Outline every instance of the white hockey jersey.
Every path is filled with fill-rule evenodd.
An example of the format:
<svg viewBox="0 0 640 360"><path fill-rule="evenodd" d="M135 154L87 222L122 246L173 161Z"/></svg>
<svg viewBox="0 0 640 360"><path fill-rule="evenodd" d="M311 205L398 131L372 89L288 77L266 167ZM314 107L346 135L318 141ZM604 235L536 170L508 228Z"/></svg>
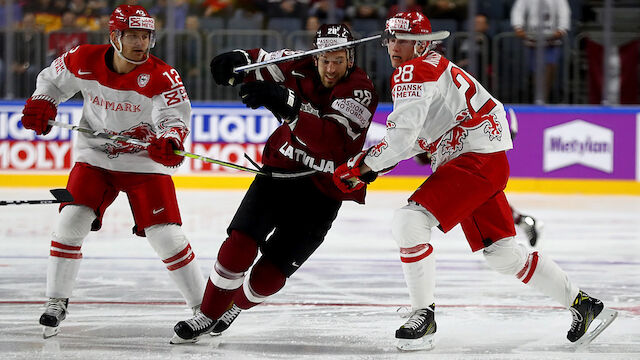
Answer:
<svg viewBox="0 0 640 360"><path fill-rule="evenodd" d="M79 126L99 131L128 136L148 142L170 129L177 130L184 139L189 131L191 105L185 88L177 71L170 66L153 56L130 72L125 74L118 74L108 68L105 59L108 51L111 56L111 45L81 45L69 51L54 61L38 75L36 89L33 96L45 94L55 99L56 105L67 100L80 91L84 99L82 115ZM172 174L177 168L169 168L150 159L146 150L140 146L125 144L99 138L79 132L74 153L74 160L109 170L142 173Z"/></svg>
<svg viewBox="0 0 640 360"><path fill-rule="evenodd" d="M404 63L393 72L391 84L394 109L387 119L387 131L385 137L369 151L363 162L374 171L381 171L395 165L399 162L424 152L431 153L431 165L434 172L440 165L466 152L490 153L512 149L512 142L503 105L478 83L474 78L438 53L431 51L426 54Z"/></svg>

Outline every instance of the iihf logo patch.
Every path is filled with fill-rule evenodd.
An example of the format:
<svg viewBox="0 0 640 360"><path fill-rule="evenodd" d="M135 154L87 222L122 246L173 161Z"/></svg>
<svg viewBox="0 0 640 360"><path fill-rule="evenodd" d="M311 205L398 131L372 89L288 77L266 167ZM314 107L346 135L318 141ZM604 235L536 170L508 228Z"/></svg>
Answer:
<svg viewBox="0 0 640 360"><path fill-rule="evenodd" d="M150 75L148 74L140 74L137 79L137 83L139 87L145 87L148 83L150 79Z"/></svg>

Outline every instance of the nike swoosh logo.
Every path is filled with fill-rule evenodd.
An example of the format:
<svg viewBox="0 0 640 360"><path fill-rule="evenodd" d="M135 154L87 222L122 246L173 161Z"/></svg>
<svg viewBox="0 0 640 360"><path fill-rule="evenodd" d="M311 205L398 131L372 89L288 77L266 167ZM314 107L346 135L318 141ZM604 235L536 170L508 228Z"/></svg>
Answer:
<svg viewBox="0 0 640 360"><path fill-rule="evenodd" d="M80 70L78 72L79 75L85 75L93 73L89 71L84 71Z"/></svg>
<svg viewBox="0 0 640 360"><path fill-rule="evenodd" d="M152 211L153 215L155 215L165 210L163 209L165 208L162 208L158 209L153 209Z"/></svg>
<svg viewBox="0 0 640 360"><path fill-rule="evenodd" d="M305 77L305 75L297 72L295 71L291 71L291 74L295 76L297 76L303 78Z"/></svg>

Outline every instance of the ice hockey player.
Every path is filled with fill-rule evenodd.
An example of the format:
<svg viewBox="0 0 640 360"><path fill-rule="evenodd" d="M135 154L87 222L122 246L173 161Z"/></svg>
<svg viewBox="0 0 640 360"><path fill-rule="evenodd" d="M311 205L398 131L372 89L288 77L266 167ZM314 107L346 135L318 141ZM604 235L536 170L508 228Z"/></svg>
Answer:
<svg viewBox="0 0 640 360"><path fill-rule="evenodd" d="M386 22L384 34L391 63L395 69L391 83L394 110L388 117L386 135L380 143L357 155L336 169L333 180L345 193L359 189L376 173L425 151L430 153L433 173L409 198L406 206L396 210L392 223L392 234L399 247L401 261L411 300L412 316L396 331L397 345L402 351L434 348L434 335L436 331L434 290L435 286L435 251L430 242L432 228L438 227L446 233L459 223L473 252L482 250L488 266L502 274L513 276L553 299L571 311L574 318L566 338L580 345L588 343L614 320L618 313L605 307L601 301L591 297L570 282L565 272L552 260L536 251L530 252L526 246L514 241L515 229L512 214L503 191L507 183L509 168L505 152L513 146L503 105L483 88L473 77L441 55L430 50L431 42L448 37L447 31L433 32L427 18L419 12L397 13ZM592 320L599 320L600 325L588 333Z"/></svg>
<svg viewBox="0 0 640 360"><path fill-rule="evenodd" d="M242 84L239 92L243 103L252 108L265 107L284 123L268 139L263 154L264 170L295 173L313 169L317 172L309 177L297 177L285 179L256 176L227 230L228 236L220 248L206 288L202 304L202 312L187 320L178 322L174 327L175 333L172 343L196 342L201 334L210 332L218 334L227 329L241 311L260 304L283 287L288 277L292 276L322 243L344 199L364 203L364 188L345 195L333 184L332 174L336 166L362 150L367 131L379 100L372 83L364 71L355 65L355 49L347 48L289 62L283 62L246 74L233 72L234 67L267 60L292 54L288 49L267 54L263 49L237 50L216 56L210 64L214 80L218 85ZM313 40L315 47L322 48L351 41L353 37L348 28L341 24L325 24L320 27ZM259 250L262 254L252 267Z"/></svg>
<svg viewBox="0 0 640 360"><path fill-rule="evenodd" d="M84 105L80 122L83 127L130 136L152 144L146 149L140 146L115 142L79 133L75 147L76 162L69 176L67 188L74 198L74 202L61 204L58 223L51 242L47 279L46 296L50 297L40 321L44 328L44 338L57 334L60 322L65 319L69 302L82 257L81 246L88 232L100 230L103 213L121 191L127 194L135 222L134 233L147 238L150 244L166 265L170 275L191 309L197 311L201 302L205 282L190 245L181 228L181 218L171 175L182 162L183 158L173 153L174 149L183 149L183 142L189 131L191 107L188 96L177 71L149 53L155 42L154 20L142 6L120 5L111 14L109 25L111 45L81 45L65 53L39 74L35 93L27 100L23 112L22 125L40 135L49 133L51 127L47 121L56 117L58 104L65 101L81 90L84 100Z"/></svg>

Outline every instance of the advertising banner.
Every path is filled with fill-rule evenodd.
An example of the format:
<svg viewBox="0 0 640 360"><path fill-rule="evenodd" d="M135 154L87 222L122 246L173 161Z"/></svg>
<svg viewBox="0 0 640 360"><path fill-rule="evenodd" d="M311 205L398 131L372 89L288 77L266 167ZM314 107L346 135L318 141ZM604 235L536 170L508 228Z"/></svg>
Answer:
<svg viewBox="0 0 640 360"><path fill-rule="evenodd" d="M512 177L562 179L637 180L638 142L640 108L623 107L513 106L518 124L518 133L514 140L514 149L508 152ZM270 112L263 109L251 110L238 103L221 104L217 103L194 103L192 112L191 129L186 148L194 153L252 168L247 156L260 164L262 149L270 134L280 125ZM0 105L0 172L39 173L43 172L67 174L73 163L72 143L75 132L55 127L47 136L35 136L33 132L22 128L20 121L23 101L2 101ZM392 110L391 104L381 104L376 112L366 142L366 147L374 145L386 134L386 118ZM190 159L180 169L179 174L222 175L239 173L235 170ZM430 172L430 168L410 159L400 163L388 176L413 176L426 177ZM57 121L79 124L82 106L79 101L60 104Z"/></svg>

